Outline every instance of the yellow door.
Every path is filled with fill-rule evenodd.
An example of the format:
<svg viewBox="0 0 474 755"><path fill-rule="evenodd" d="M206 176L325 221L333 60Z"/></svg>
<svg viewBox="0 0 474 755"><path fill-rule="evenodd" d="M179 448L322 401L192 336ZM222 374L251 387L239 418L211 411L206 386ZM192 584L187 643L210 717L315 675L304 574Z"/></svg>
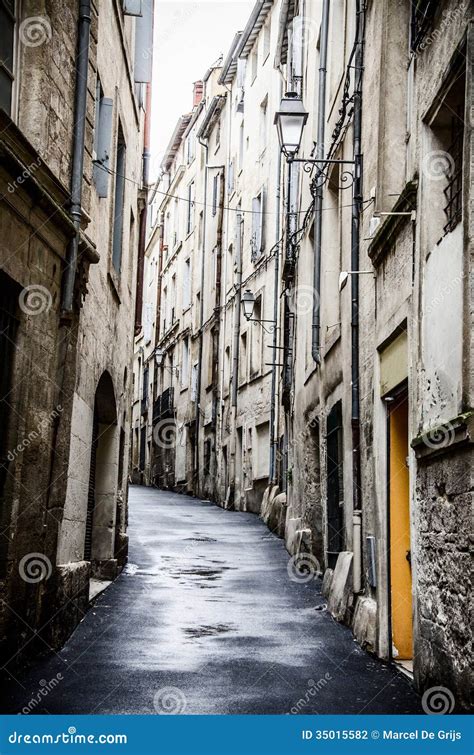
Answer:
<svg viewBox="0 0 474 755"><path fill-rule="evenodd" d="M392 642L398 652L397 658L401 660L412 659L413 652L412 623L412 581L410 560L411 554L410 531L409 473L407 464L408 450L408 399L406 398L390 410L390 461L389 465L390 487L390 554L391 588Z"/></svg>

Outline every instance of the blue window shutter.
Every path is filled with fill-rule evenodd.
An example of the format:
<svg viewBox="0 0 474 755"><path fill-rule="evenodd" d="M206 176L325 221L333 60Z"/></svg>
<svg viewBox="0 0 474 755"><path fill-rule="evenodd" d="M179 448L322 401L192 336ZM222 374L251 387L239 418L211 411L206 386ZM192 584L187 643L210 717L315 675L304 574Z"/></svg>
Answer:
<svg viewBox="0 0 474 755"><path fill-rule="evenodd" d="M143 83L147 83L151 81L152 69L153 47L153 0L142 0L142 15L136 18L135 29L134 78L135 82Z"/></svg>
<svg viewBox="0 0 474 755"><path fill-rule="evenodd" d="M112 117L113 99L103 97L98 104L99 112L97 122L98 126L97 145L97 153L93 168L93 176L98 196L104 198L108 196L109 174L110 151L112 127Z"/></svg>

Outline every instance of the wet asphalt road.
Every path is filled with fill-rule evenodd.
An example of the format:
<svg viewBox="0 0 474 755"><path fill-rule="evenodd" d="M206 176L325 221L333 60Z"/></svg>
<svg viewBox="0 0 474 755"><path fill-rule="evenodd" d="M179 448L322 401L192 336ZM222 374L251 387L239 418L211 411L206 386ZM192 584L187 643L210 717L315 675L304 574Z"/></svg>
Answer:
<svg viewBox="0 0 474 755"><path fill-rule="evenodd" d="M317 610L324 602L317 582L299 584L288 579L288 555L281 540L272 535L256 515L224 511L211 503L149 488L130 488L130 558L125 572L101 595L60 653L42 659L27 674L10 676L2 684L2 712L19 712L47 682L59 675L60 682L34 708L34 713L89 714L141 714L164 712L193 714L376 713L421 713L419 699L402 673L364 653L353 639L350 629L336 623L325 610Z"/></svg>

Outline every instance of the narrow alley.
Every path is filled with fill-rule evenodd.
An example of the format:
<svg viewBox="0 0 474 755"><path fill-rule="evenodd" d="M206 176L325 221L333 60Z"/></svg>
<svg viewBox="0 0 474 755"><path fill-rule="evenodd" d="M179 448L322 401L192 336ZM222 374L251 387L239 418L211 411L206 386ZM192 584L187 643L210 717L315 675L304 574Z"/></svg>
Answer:
<svg viewBox="0 0 474 755"><path fill-rule="evenodd" d="M61 651L43 658L22 678L10 676L2 683L10 712L78 714L143 714L166 713L201 714L420 713L419 699L407 679L393 668L364 652L354 640L350 629L335 622L325 610L318 581L297 582L288 567L289 557L282 541L269 532L261 520L252 514L225 511L210 502L148 488L130 488L130 560L124 572L99 598ZM41 703L30 704L40 696Z"/></svg>

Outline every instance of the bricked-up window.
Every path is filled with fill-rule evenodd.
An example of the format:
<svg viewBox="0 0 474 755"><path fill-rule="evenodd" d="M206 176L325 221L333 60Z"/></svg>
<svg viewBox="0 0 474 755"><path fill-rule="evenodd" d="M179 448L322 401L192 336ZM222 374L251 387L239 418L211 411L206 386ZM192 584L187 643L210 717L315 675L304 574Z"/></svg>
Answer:
<svg viewBox="0 0 474 755"><path fill-rule="evenodd" d="M112 258L113 265L117 273L120 273L122 257L123 231L123 218L125 187L126 155L126 147L121 127L119 126L117 145L115 179L115 189L114 210L113 233Z"/></svg>
<svg viewBox="0 0 474 755"><path fill-rule="evenodd" d="M14 78L15 36L15 0L0 0L0 106L11 116Z"/></svg>

